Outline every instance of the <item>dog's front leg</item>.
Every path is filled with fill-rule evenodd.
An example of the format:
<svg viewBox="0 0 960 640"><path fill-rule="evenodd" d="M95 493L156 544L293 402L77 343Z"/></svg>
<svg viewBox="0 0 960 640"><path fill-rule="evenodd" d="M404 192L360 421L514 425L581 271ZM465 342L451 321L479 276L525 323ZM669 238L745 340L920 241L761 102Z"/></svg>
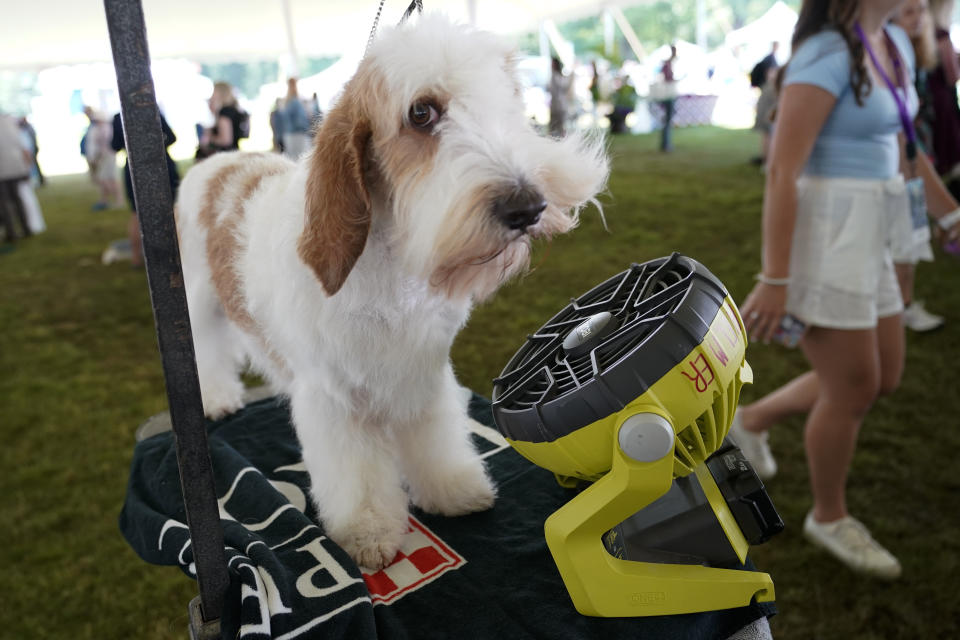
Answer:
<svg viewBox="0 0 960 640"><path fill-rule="evenodd" d="M394 461L395 453L382 429L358 422L357 417L337 407L336 403L314 389L306 389L291 396L293 419L302 448L304 462L311 479L311 493L327 535L350 555L359 566L377 570L392 561L408 528L408 497L403 488L399 471Z"/></svg>
<svg viewBox="0 0 960 640"><path fill-rule="evenodd" d="M408 485L412 502L425 511L450 516L456 516L488 509L493 506L496 492L483 463L472 442L469 418L461 387L457 384L451 368L447 367L441 387L423 418L398 430L395 436L400 455L403 473Z"/></svg>

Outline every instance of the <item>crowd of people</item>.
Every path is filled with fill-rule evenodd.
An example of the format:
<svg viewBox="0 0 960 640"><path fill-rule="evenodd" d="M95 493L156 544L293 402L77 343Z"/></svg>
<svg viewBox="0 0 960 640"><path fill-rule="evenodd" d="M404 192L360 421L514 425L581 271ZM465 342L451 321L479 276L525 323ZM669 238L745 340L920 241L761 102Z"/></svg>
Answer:
<svg viewBox="0 0 960 640"><path fill-rule="evenodd" d="M44 184L45 178L37 161L37 135L27 118L0 114L0 239L7 251L16 241L42 231L46 228L34 189ZM97 190L97 200L90 206L93 211L121 208L125 205L118 178L117 153L125 149L121 114L111 116L87 105L83 111L89 123L80 140L80 152L86 161L90 179ZM219 152L239 149L240 141L250 135L250 117L240 105L234 87L226 82L216 82L207 103L213 119L212 126L197 125L198 144L195 155L197 162ZM316 94L309 99L300 98L297 78L287 80L288 92L270 116L275 151L295 159L308 150L315 128L322 118ZM141 240L129 168L125 165L123 170L126 204L131 212L126 240L113 243L104 254L104 263L128 258L135 267L143 264ZM172 192L175 198L180 179L178 167L167 151L166 162ZM177 140L176 136L161 113L161 125L167 150Z"/></svg>
<svg viewBox="0 0 960 640"><path fill-rule="evenodd" d="M100 191L100 198L91 208L98 210L121 206L116 177L116 153L125 149L121 115L115 114L112 121L88 106L84 111L91 122L81 142L81 150L89 165L91 179ZM197 125L198 144L194 159L200 161L219 152L239 150L240 141L250 135L249 116L240 105L234 87L228 83L222 81L214 83L212 94L207 103L213 119L213 126ZM271 114L270 122L274 138L274 150L295 159L308 149L316 124L322 118L315 94L310 102L300 98L297 91L297 78L289 78L287 97L277 102L277 110ZM112 244L104 254L104 262L109 263L120 257L127 258L135 267L144 264L139 221L137 216L129 167L126 163L123 170L125 191L131 212L127 240ZM180 180L179 169L167 150L166 162L172 195L176 197ZM176 136L161 112L160 119L166 150L177 141Z"/></svg>
<svg viewBox="0 0 960 640"><path fill-rule="evenodd" d="M943 324L912 300L914 268L918 261L932 259L931 238L953 252L960 237L960 206L944 182L956 181L960 151L960 114L956 95L957 55L945 34L954 5L948 0L872 0L803 0L792 43L793 55L781 70L771 61L754 83L770 93L757 120L769 125L770 141L763 146L766 180L762 219L762 269L741 310L745 326L754 340L782 339L794 327L806 328L799 343L811 369L763 397L738 409L731 432L762 478L772 478L778 469L767 438L770 429L792 414L806 414L804 438L813 504L803 524L804 535L856 571L886 579L900 577L901 563L850 512L845 490L862 423L878 396L895 393L904 370L905 326L922 331Z"/></svg>

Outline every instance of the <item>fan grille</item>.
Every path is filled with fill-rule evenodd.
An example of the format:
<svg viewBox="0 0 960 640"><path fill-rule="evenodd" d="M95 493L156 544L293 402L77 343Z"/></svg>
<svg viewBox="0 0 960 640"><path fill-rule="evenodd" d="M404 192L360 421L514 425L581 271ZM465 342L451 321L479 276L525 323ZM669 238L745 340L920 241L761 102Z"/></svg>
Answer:
<svg viewBox="0 0 960 640"><path fill-rule="evenodd" d="M727 295L721 283L700 264L677 253L670 256L631 266L575 299L527 339L494 382L493 409L497 426L508 439L536 442L553 440L624 408L682 360L702 340ZM592 335L583 332L583 326L591 326L608 312L613 320L603 320L603 329ZM585 339L569 341L570 353L564 347L564 340L576 330Z"/></svg>
<svg viewBox="0 0 960 640"><path fill-rule="evenodd" d="M575 390L616 364L620 359L634 350L662 323L666 315L675 310L687 289L685 282L693 270L679 261L659 270L650 264L636 265L601 284L572 302L534 334L529 336L526 343L510 362L502 375L494 381L503 409L514 410L529 407ZM598 347L581 356L568 357L562 347L563 338L583 321L602 311L610 312L618 321L619 328Z"/></svg>

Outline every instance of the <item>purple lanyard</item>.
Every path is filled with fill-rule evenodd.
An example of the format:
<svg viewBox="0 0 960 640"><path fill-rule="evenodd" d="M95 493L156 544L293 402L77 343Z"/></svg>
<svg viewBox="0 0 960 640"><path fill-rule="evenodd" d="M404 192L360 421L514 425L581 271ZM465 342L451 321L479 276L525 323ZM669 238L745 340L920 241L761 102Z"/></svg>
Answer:
<svg viewBox="0 0 960 640"><path fill-rule="evenodd" d="M907 139L905 147L907 158L911 163L915 162L917 154L917 149L916 145L917 137L913 121L909 114L905 100L901 97L893 83L878 60L859 23L855 23L854 28L877 70L890 90L898 109L904 132ZM904 74L898 51L895 44L891 41L889 36L884 29L884 35L888 46L888 50L896 72L898 85L903 84L904 98L908 95L907 85L903 80Z"/></svg>

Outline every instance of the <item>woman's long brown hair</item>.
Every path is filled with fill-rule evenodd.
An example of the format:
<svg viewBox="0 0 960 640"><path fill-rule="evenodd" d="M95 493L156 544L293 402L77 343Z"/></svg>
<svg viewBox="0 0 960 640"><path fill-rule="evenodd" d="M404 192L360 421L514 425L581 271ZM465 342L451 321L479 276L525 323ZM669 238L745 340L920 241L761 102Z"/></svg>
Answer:
<svg viewBox="0 0 960 640"><path fill-rule="evenodd" d="M871 91L871 81L864 62L864 46L854 31L854 26L859 14L859 0L803 0L791 43L794 53L803 42L811 36L827 28L832 28L839 32L848 46L850 54L850 83L858 105L863 105L863 98ZM780 69L777 79L777 89L780 90L786 66Z"/></svg>

